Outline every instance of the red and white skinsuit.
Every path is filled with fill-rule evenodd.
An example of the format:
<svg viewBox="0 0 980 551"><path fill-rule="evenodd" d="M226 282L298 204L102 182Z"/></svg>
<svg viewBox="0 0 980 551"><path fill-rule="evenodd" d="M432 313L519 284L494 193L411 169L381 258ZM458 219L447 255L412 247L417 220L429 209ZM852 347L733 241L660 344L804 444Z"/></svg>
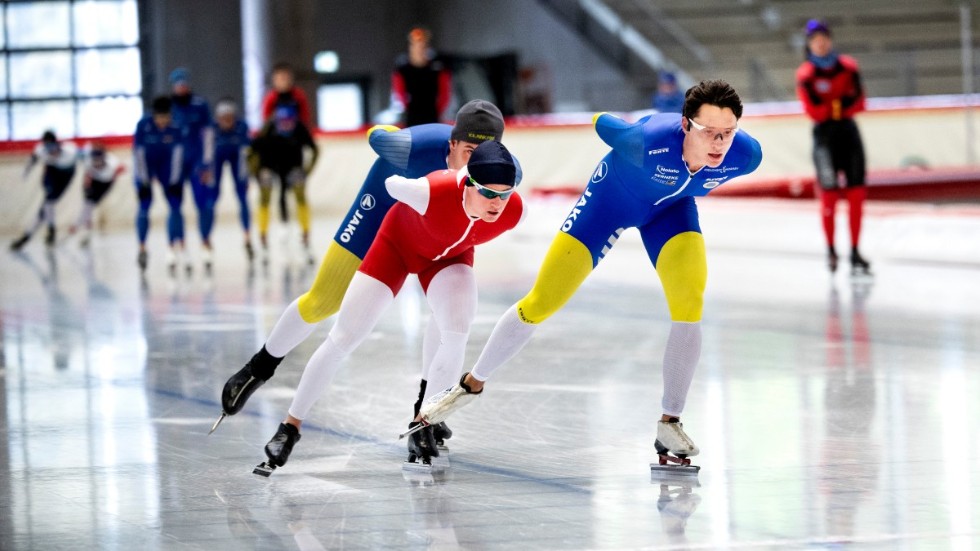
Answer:
<svg viewBox="0 0 980 551"><path fill-rule="evenodd" d="M370 333L403 284L408 274L417 273L436 323L428 326L440 334L426 341L439 344L435 350L423 350L423 376L428 382L425 398L455 384L461 374L469 329L476 312L477 290L472 266L475 246L486 242L515 227L527 213L517 192L511 195L498 219L491 224L469 216L464 209L465 184L468 174L465 168L459 171L447 170L434 172L416 180L393 175L385 181L388 192L398 201L387 214L373 243L344 296L336 322L326 339L308 361L289 411L291 416L301 420L307 416L315 401L329 384L342 362Z"/></svg>

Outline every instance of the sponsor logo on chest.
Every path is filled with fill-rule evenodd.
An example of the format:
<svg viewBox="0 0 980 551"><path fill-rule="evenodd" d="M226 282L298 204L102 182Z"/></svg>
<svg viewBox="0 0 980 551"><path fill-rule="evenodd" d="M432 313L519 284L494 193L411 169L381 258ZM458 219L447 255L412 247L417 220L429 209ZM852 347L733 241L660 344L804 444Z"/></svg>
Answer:
<svg viewBox="0 0 980 551"><path fill-rule="evenodd" d="M663 185L672 186L676 185L678 178L679 180L680 170L664 166L658 164L653 175L652 175L651 179L656 182Z"/></svg>

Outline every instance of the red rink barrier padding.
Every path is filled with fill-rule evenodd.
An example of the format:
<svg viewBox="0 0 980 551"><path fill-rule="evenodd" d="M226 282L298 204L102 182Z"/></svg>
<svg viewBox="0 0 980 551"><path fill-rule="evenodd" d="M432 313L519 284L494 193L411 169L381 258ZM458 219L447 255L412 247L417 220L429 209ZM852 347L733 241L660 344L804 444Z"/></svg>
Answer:
<svg viewBox="0 0 980 551"><path fill-rule="evenodd" d="M980 170L973 168L951 168L931 170L922 169L873 171L868 174L868 199L887 201L919 201L923 202L980 201ZM815 199L815 178L811 176L781 176L775 177L738 179L719 187L709 196L802 199ZM536 195L566 194L577 195L582 192L582 186L560 186L534 189L532 193Z"/></svg>

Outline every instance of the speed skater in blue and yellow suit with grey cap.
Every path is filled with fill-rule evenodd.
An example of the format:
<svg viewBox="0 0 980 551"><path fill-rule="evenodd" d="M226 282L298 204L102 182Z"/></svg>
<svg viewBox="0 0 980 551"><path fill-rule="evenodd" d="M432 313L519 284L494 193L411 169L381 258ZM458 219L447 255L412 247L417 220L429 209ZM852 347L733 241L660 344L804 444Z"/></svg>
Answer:
<svg viewBox="0 0 980 551"><path fill-rule="evenodd" d="M596 115L593 122L599 137L613 149L597 164L586 187L549 248L531 291L500 318L472 372L461 377L460 383L421 408L419 421L436 424L481 392L485 382L496 369L518 353L530 339L537 326L567 302L627 228L637 228L664 289L672 323L663 360L664 392L656 445L661 460L690 465L686 457L698 454L698 448L682 429L680 418L701 350L701 317L707 270L705 247L699 224L695 199L736 177L753 172L761 164L762 154L759 142L737 127L743 108L735 89L722 80L701 81L686 92L683 113L652 114L632 124L605 112Z"/></svg>
<svg viewBox="0 0 980 551"><path fill-rule="evenodd" d="M419 178L437 170L462 168L468 161L473 150L483 141L501 141L504 128L503 116L495 105L485 100L472 100L459 108L454 125L435 123L414 126L402 129L392 126L375 126L368 130L368 140L371 147L378 155L320 264L316 277L310 289L291 303L273 328L265 344L243 368L229 378L222 392L223 416L239 412L251 394L272 376L285 355L308 337L323 320L337 312L350 282L371 245L387 212L397 202L386 192L385 179L394 175L410 178ZM425 392L427 368L432 358L424 353L420 400ZM439 343L439 329L430 322L424 338ZM521 178L520 166L515 159L518 183ZM436 346L423 346L426 352L435 350Z"/></svg>

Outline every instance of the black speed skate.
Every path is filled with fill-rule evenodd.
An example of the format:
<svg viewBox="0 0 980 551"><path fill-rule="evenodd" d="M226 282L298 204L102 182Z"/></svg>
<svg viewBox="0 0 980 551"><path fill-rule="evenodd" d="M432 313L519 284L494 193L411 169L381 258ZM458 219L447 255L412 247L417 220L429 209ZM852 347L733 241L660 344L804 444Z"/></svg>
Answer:
<svg viewBox="0 0 980 551"><path fill-rule="evenodd" d="M830 249L827 258L829 271L833 274L837 271L839 261L837 253L832 249Z"/></svg>
<svg viewBox="0 0 980 551"><path fill-rule="evenodd" d="M403 470L418 472L431 472L435 470L442 470L445 466L434 460L439 457L439 451L434 434L434 426L426 426L411 433L408 440L408 458L403 464ZM410 429L416 428L421 422L414 421L408 425Z"/></svg>
<svg viewBox="0 0 980 551"><path fill-rule="evenodd" d="M860 254L856 248L852 250L850 258L851 270L851 275L858 277L867 277L872 276L870 269L870 263L864 258Z"/></svg>
<svg viewBox="0 0 980 551"><path fill-rule="evenodd" d="M435 443L438 449L441 450L447 449L445 441L452 437L453 432L444 421L432 426Z"/></svg>
<svg viewBox="0 0 980 551"><path fill-rule="evenodd" d="M31 233L24 233L23 235L11 243L10 248L13 251L18 251L29 241L31 237Z"/></svg>
<svg viewBox="0 0 980 551"><path fill-rule="evenodd" d="M249 397L273 375L276 368L282 360L269 354L264 346L242 368L228 379L223 388L221 397L222 413L209 432L209 434L213 433L226 416L238 413L244 406Z"/></svg>
<svg viewBox="0 0 980 551"><path fill-rule="evenodd" d="M270 441L265 445L265 450L268 460L256 466L253 470L253 474L269 477L276 468L285 465L296 442L300 441L301 435L298 429L293 425L286 423L281 423L277 431Z"/></svg>

